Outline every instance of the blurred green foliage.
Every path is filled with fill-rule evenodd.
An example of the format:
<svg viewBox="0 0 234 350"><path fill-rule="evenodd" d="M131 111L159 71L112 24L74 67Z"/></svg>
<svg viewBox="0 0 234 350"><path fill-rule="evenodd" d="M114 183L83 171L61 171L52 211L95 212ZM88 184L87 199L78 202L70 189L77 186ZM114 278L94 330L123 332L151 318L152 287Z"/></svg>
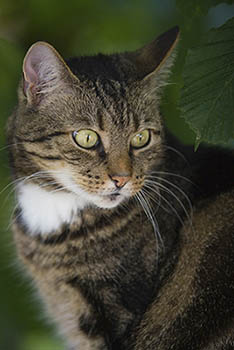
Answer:
<svg viewBox="0 0 234 350"><path fill-rule="evenodd" d="M21 74L21 68L23 57L29 46L34 42L40 40L48 41L65 57L82 54L93 54L99 51L109 53L114 51L133 50L148 42L164 31L177 24L181 27L181 39L178 51L178 58L175 66L171 84L167 87L163 101L162 109L167 125L185 142L193 142L194 136L179 116L177 105L183 81L181 76L188 48L199 42L203 32L208 28L216 25L217 21L223 23L234 14L233 0L222 1L214 0L204 1L166 0L162 1L148 0L96 0L49 0L1 0L0 5L0 310L0 350L57 350L62 349L61 341L55 339L52 335L52 330L43 320L43 311L30 282L25 278L17 265L12 237L9 227L10 218L14 207L13 187L10 183L10 176L5 143L5 126L7 118L17 101L17 87ZM219 4L219 9L211 15L210 8Z"/></svg>

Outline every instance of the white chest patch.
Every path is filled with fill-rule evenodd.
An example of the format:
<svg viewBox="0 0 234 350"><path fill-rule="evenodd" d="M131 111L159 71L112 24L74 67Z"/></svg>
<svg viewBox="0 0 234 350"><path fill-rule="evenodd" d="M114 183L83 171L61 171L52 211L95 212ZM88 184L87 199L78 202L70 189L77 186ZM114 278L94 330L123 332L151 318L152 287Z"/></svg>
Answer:
<svg viewBox="0 0 234 350"><path fill-rule="evenodd" d="M62 224L71 222L75 214L86 206L86 201L75 194L62 192L52 193L45 190L36 185L30 184L24 184L19 187L18 198L18 202L22 212L22 217L24 222L32 235L39 234L45 235L57 230Z"/></svg>

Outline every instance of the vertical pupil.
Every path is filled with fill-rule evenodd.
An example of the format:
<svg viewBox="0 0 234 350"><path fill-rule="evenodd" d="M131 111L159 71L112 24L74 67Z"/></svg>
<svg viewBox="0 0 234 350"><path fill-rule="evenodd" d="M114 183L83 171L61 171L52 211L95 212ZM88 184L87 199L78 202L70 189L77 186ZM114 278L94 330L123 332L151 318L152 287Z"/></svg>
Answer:
<svg viewBox="0 0 234 350"><path fill-rule="evenodd" d="M88 144L90 139L90 134L87 134L87 139L86 140Z"/></svg>

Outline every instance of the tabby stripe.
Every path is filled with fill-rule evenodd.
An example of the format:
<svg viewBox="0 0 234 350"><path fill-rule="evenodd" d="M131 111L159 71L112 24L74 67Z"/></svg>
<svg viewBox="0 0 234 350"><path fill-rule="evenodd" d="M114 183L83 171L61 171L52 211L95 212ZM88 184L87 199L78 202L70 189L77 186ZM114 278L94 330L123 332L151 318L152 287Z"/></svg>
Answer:
<svg viewBox="0 0 234 350"><path fill-rule="evenodd" d="M35 139L25 139L17 137L18 140L22 142L22 141L24 142L28 142L32 143L37 142L42 142L47 141L54 137L58 136L65 135L68 133L66 132L55 132L48 135L44 136L43 136L39 138Z"/></svg>
<svg viewBox="0 0 234 350"><path fill-rule="evenodd" d="M132 115L132 119L134 124L135 130L138 130L139 126L139 116L133 112Z"/></svg>
<svg viewBox="0 0 234 350"><path fill-rule="evenodd" d="M130 123L130 109L128 104L127 103L126 110L127 115L126 118L125 123L125 127L129 127Z"/></svg>
<svg viewBox="0 0 234 350"><path fill-rule="evenodd" d="M102 103L105 109L106 107L107 109L107 105L105 101L104 102L104 98L103 94L100 93L99 88L96 81L95 83L94 81L94 86L95 92L97 97L101 99L100 100Z"/></svg>
<svg viewBox="0 0 234 350"><path fill-rule="evenodd" d="M25 151L29 154L37 157L38 157L42 159L53 160L62 160L62 157L56 156L43 156L38 154L34 152Z"/></svg>
<svg viewBox="0 0 234 350"><path fill-rule="evenodd" d="M127 118L127 115L124 115L125 104L123 100L120 100L119 102L120 112L121 110L120 117L120 121L123 126L125 125L125 118Z"/></svg>
<svg viewBox="0 0 234 350"><path fill-rule="evenodd" d="M120 93L120 96L125 99L126 99L126 90L125 85L124 87L122 83L120 86L120 91L119 89Z"/></svg>
<svg viewBox="0 0 234 350"><path fill-rule="evenodd" d="M65 157L66 162L70 164L75 165L80 164L80 159L75 159L69 160L66 158Z"/></svg>
<svg viewBox="0 0 234 350"><path fill-rule="evenodd" d="M104 130L103 117L102 113L100 112L102 111L98 111L97 116L98 121L98 125L100 129L100 130Z"/></svg>
<svg viewBox="0 0 234 350"><path fill-rule="evenodd" d="M110 98L118 105L121 95L120 97L120 92L118 88L116 88L116 86L113 81L108 81L108 84L107 82L103 82L101 87L104 93L104 95L108 96L107 99Z"/></svg>

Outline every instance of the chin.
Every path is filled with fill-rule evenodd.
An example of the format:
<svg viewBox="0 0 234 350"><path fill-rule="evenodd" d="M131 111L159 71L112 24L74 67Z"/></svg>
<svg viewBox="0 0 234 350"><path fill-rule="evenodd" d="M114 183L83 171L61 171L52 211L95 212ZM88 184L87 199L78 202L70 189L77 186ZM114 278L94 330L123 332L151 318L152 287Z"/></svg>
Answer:
<svg viewBox="0 0 234 350"><path fill-rule="evenodd" d="M125 196L118 194L120 195L108 195L96 197L94 201L93 202L97 207L105 209L110 209L116 207L122 203L126 198Z"/></svg>

